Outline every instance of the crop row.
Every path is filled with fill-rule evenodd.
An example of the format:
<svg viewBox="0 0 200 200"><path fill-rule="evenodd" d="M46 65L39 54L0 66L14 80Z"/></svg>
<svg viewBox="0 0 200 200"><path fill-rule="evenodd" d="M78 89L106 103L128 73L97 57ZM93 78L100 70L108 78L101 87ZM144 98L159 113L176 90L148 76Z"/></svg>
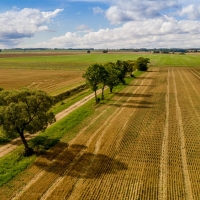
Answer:
<svg viewBox="0 0 200 200"><path fill-rule="evenodd" d="M157 199L161 200L168 199L199 199L200 183L200 161L199 157L200 147L200 138L199 134L200 130L200 107L199 103L200 99L200 95L198 91L199 83L199 71L179 68L175 69L165 68L153 69L137 79L131 85L126 87L123 92L116 94L112 100L108 104L100 106L96 109L96 115L92 118L87 119L77 130L79 130L78 136L71 141L68 147L65 141L59 144L42 157L37 160L34 165L27 170L24 174L31 174L26 179L26 185L23 185L23 179L19 179L15 183L21 185L15 194L10 195L15 199L69 199L100 199Z"/></svg>

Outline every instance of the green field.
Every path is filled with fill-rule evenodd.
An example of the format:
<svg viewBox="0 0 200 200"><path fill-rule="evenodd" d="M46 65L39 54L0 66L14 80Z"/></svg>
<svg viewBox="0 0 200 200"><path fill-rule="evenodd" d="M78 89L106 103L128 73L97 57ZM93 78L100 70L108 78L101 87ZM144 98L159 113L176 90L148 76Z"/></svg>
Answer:
<svg viewBox="0 0 200 200"><path fill-rule="evenodd" d="M4 68L38 69L48 69L71 70L85 70L90 64L97 63L115 62L118 60L135 60L141 56L150 58L150 66L161 67L171 66L174 67L200 67L200 54L188 54L182 55L178 54L162 54L140 53L119 53L115 52L105 54L101 53L91 53L89 54L82 52L82 54L78 53L74 53L63 55L42 56L42 54L39 56L28 56L28 54L24 54L25 57L16 57L0 58L0 68Z"/></svg>

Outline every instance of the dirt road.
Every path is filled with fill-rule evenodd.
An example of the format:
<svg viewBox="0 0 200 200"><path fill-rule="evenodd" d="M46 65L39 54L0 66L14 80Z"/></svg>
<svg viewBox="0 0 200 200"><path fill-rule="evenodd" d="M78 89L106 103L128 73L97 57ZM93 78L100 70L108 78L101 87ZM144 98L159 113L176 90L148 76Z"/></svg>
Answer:
<svg viewBox="0 0 200 200"><path fill-rule="evenodd" d="M56 121L58 121L72 112L76 109L78 108L93 98L94 98L94 94L93 93L85 97L81 100L77 102L68 108L62 111L55 116L56 117ZM20 145L22 144L21 139L19 138L17 138L11 141L11 142L0 147L0 157L2 157L10 152L16 148ZM29 140L36 136L38 134L32 134L34 135L27 134L26 137L27 140ZM101 92L101 90L99 90L98 89L97 94L100 94Z"/></svg>

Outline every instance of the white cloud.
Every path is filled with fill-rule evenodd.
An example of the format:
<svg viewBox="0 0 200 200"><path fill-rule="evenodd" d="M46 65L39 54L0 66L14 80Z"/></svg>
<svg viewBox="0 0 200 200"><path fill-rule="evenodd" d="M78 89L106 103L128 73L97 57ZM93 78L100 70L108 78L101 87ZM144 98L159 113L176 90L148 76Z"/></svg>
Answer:
<svg viewBox="0 0 200 200"><path fill-rule="evenodd" d="M127 1L121 0L117 0L110 8L106 10L106 16L109 21L113 24L118 24L124 22L145 19L161 17L163 11L177 9L180 5L176 2L178 1L172 0L167 1L165 0L150 0L152 1L146 0L142 0L144 1L138 0L125 0Z"/></svg>
<svg viewBox="0 0 200 200"><path fill-rule="evenodd" d="M4 44L13 45L19 42L21 38L29 37L33 37L36 32L44 31L48 31L49 29L46 23L50 22L51 19L55 17L58 13L62 11L62 9L56 9L55 11L51 12L41 12L40 10L36 9L25 8L21 10L13 10L0 14L0 40L4 42Z"/></svg>
<svg viewBox="0 0 200 200"><path fill-rule="evenodd" d="M74 33L68 32L64 36L60 37L55 37L46 43L41 43L36 45L35 47L63 48L86 48L90 47L99 48L139 48L144 47L148 48L161 47L181 47L186 48L190 46L194 47L198 47L200 36L199 37L200 32L199 28L200 26L200 22L194 22L190 20L178 21L171 17L165 16L161 18L152 19L137 21L131 21L126 23L121 27L113 29L101 29L96 32L91 32L84 35L83 36L78 33Z"/></svg>
<svg viewBox="0 0 200 200"><path fill-rule="evenodd" d="M89 28L90 27L84 24L83 24L79 26L76 26L76 30L79 32L90 32L93 30Z"/></svg>
<svg viewBox="0 0 200 200"><path fill-rule="evenodd" d="M104 12L104 10L97 6L98 7L94 7L93 10L94 14L103 14Z"/></svg>
<svg viewBox="0 0 200 200"><path fill-rule="evenodd" d="M91 47L98 48L136 48L145 47L149 48L160 47L200 47L198 45L200 41L200 21L200 7L199 0L192 0L188 1L184 0L103 0L72 0L70 1L103 2L110 6L105 10L97 6L92 9L94 14L104 14L105 16L111 24L118 25L118 28L105 28L95 32L90 28L84 24L76 27L76 33L68 32L63 36L53 38L47 42L39 43L34 46L28 46L31 47L50 47L70 48L68 47L81 48ZM3 44L16 45L25 37L33 37L36 32L43 31L49 31L48 23L62 10L58 9L53 12L42 12L36 9L26 9L20 10L13 10L6 13L0 14L0 43ZM18 47L29 47L27 46L22 46L18 45ZM91 24L88 20L86 23Z"/></svg>
<svg viewBox="0 0 200 200"><path fill-rule="evenodd" d="M181 9L178 13L180 16L185 16L192 20L196 20L200 19L200 5L196 5L192 4L194 5L189 5Z"/></svg>

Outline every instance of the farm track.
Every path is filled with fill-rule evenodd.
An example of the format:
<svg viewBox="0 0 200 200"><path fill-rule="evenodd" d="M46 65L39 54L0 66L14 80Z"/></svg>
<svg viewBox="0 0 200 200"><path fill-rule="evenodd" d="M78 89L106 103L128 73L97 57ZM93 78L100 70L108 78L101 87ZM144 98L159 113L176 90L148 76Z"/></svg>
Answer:
<svg viewBox="0 0 200 200"><path fill-rule="evenodd" d="M83 105L93 98L94 98L94 94L91 94L81 100L77 102L68 108L62 111L55 116L57 122L58 121L60 120L72 112L76 109ZM16 138L7 144L0 146L0 157L2 157L9 153L15 149L20 145L22 144L22 142L20 138ZM33 134L33 135L28 134L27 133L26 138L27 141L37 136L37 134ZM99 90L98 89L97 94L100 94L101 92L101 90Z"/></svg>
<svg viewBox="0 0 200 200"><path fill-rule="evenodd" d="M104 105L96 109L98 114L84 124L88 124L82 128L77 136L68 144L62 141L43 156L39 157L36 162L7 185L0 188L0 195L2 200L7 199L17 200L28 199L54 200L66 199L70 200L113 199L131 199L136 200L140 199L179 200L196 200L200 199L200 160L199 156L200 150L200 114L199 71L182 68L156 68L152 71L146 73L134 81L121 92L115 95L108 105Z"/></svg>
<svg viewBox="0 0 200 200"><path fill-rule="evenodd" d="M167 182L168 164L168 142L169 135L168 137L169 131L169 87L169 71L168 69L167 82L167 87L165 103L166 111L165 124L163 136L162 148L162 152L160 162L160 169L159 186L159 190L158 199L162 200L166 200L167 196Z"/></svg>

